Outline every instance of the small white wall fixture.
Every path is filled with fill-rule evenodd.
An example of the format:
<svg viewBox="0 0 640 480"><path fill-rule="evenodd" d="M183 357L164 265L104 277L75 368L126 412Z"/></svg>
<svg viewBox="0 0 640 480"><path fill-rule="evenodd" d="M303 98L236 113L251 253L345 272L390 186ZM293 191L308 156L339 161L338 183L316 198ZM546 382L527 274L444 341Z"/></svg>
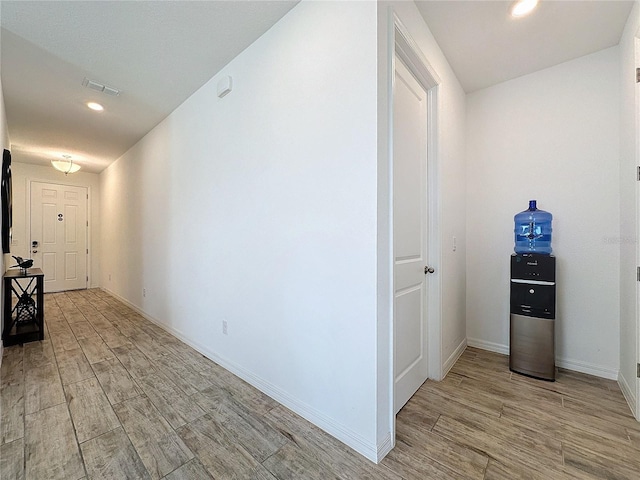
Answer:
<svg viewBox="0 0 640 480"><path fill-rule="evenodd" d="M390 388L390 408L389 412L392 428L392 445L395 446L394 375L395 370L394 359L394 333L393 302L395 288L393 274L394 270L393 207L393 101L395 62L396 53L428 93L427 171L428 219L428 232L427 236L428 252L427 264L435 268L435 274L430 276L427 294L427 311L428 369L430 379L441 380L443 376L441 354L442 349L441 318L441 275L437 272L441 262L441 251L439 226L440 210L439 206L438 153L437 137L438 129L438 86L441 80L428 61L398 16L394 12L389 18L390 25L388 30L392 37L388 40L387 65L387 80L389 104L388 115L388 190L389 225L388 223L389 247L388 256L389 262L388 269L390 273L388 297L390 303L388 307L391 319L389 332L390 372L389 384Z"/></svg>

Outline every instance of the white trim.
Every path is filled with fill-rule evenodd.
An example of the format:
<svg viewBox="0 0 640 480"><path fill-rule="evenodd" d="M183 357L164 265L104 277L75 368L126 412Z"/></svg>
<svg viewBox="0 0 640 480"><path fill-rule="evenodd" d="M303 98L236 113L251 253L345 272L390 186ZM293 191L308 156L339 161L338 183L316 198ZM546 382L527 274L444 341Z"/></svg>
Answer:
<svg viewBox="0 0 640 480"><path fill-rule="evenodd" d="M428 293L427 304L427 335L428 377L438 381L444 377L441 354L442 350L441 327L441 288L442 276L438 270L442 263L440 243L440 214L438 166L440 157L438 147L438 86L441 80L424 55L398 16L393 12L390 19L393 40L390 44L389 66L389 76L391 87L389 102L389 156L390 198L393 199L393 84L396 54L404 61L407 67L423 86L428 96L427 172L427 189L429 206L427 232L427 263L436 269L435 274L429 276L427 289ZM391 260L393 265L393 218L391 219ZM391 352L394 346L393 330L394 320L392 314L391 327ZM394 374L395 370L392 356L392 391L395 383ZM395 286L391 280L391 299L393 303ZM393 217L393 203L391 203L390 213ZM395 393L392 393L392 398L395 403ZM392 276L394 270L392 265Z"/></svg>
<svg viewBox="0 0 640 480"><path fill-rule="evenodd" d="M390 303L389 341L390 363L390 402L391 448L395 443L395 410L394 311L395 287L394 283L393 200L393 109L394 105L393 86L395 75L395 59L396 53L426 90L428 97L427 171L427 190L429 206L427 232L427 264L435 268L436 272L427 279L427 336L428 378L439 380L443 379L442 360L441 355L442 349L441 326L442 276L439 271L442 261L440 231L440 220L439 181L438 168L440 155L438 141L438 111L439 107L438 90L440 79L396 13L390 6L388 10L387 83L388 102L387 117L387 159L389 224L387 234L389 241L389 278L387 295Z"/></svg>
<svg viewBox="0 0 640 480"><path fill-rule="evenodd" d="M619 370L601 366L590 363L564 358L556 357L555 363L557 367L566 369L595 376L612 380L618 380Z"/></svg>
<svg viewBox="0 0 640 480"><path fill-rule="evenodd" d="M614 380L618 380L619 370L586 362L570 359L556 356L555 362L556 366L562 368L599 377ZM509 355L509 346L507 345L484 341L484 340L468 338L467 342L469 346L506 355Z"/></svg>
<svg viewBox="0 0 640 480"><path fill-rule="evenodd" d="M377 458L376 463L379 463L394 447L394 443L391 433L388 433L384 438L382 442L378 445Z"/></svg>
<svg viewBox="0 0 640 480"><path fill-rule="evenodd" d="M636 407L637 401L632 389L628 384L626 380L620 372L617 379L617 382L633 414L637 417Z"/></svg>
<svg viewBox="0 0 640 480"><path fill-rule="evenodd" d="M479 339L467 338L467 344L468 346L506 355L509 355L509 346L507 345L490 342Z"/></svg>
<svg viewBox="0 0 640 480"><path fill-rule="evenodd" d="M464 352L467 346L467 340L465 337L458 346L445 362L443 366L443 379L447 375L450 370L455 364L460 357Z"/></svg>
<svg viewBox="0 0 640 480"><path fill-rule="evenodd" d="M188 338L180 331L163 323L149 315L140 308L114 292L104 287L99 287L103 290L113 296L148 320L177 338L197 351L275 400L281 404L320 428L373 462L378 462L380 448L385 448L386 442L379 447L369 442L360 435L319 411L251 372L221 356L203 345Z"/></svg>

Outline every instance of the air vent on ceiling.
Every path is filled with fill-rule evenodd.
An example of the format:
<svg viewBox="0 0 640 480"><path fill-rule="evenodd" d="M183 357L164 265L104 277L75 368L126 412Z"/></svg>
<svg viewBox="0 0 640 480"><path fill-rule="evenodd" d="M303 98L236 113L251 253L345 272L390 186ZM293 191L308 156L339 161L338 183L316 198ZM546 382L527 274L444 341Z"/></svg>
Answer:
<svg viewBox="0 0 640 480"><path fill-rule="evenodd" d="M111 96L117 96L121 93L119 90L113 87L105 85L95 81L89 79L85 77L82 83L82 85L93 90L99 91Z"/></svg>

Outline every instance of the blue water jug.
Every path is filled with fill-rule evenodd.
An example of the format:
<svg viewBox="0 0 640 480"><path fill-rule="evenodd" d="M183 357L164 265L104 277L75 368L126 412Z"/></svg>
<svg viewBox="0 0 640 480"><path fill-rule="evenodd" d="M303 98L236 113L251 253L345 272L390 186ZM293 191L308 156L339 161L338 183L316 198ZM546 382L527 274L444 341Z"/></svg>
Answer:
<svg viewBox="0 0 640 480"><path fill-rule="evenodd" d="M529 253L546 254L550 255L552 252L551 244L552 230L552 213L537 209L536 200L530 200L528 210L519 213L514 216L515 227L514 231L515 235L515 249L516 254Z"/></svg>

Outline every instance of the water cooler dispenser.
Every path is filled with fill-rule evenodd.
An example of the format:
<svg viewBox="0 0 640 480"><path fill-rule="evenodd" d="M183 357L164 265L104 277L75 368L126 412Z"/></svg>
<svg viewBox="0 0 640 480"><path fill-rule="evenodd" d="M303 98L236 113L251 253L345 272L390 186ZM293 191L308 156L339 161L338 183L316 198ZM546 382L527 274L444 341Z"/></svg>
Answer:
<svg viewBox="0 0 640 480"><path fill-rule="evenodd" d="M510 331L510 370L530 376L547 380L555 380L555 309L556 290L555 275L555 256L539 254L515 254L511 256Z"/></svg>
<svg viewBox="0 0 640 480"><path fill-rule="evenodd" d="M556 259L551 254L551 230L552 214L537 209L536 200L531 200L528 210L515 215L515 253L511 257L510 308L510 370L522 374L546 380L555 380L555 367Z"/></svg>

